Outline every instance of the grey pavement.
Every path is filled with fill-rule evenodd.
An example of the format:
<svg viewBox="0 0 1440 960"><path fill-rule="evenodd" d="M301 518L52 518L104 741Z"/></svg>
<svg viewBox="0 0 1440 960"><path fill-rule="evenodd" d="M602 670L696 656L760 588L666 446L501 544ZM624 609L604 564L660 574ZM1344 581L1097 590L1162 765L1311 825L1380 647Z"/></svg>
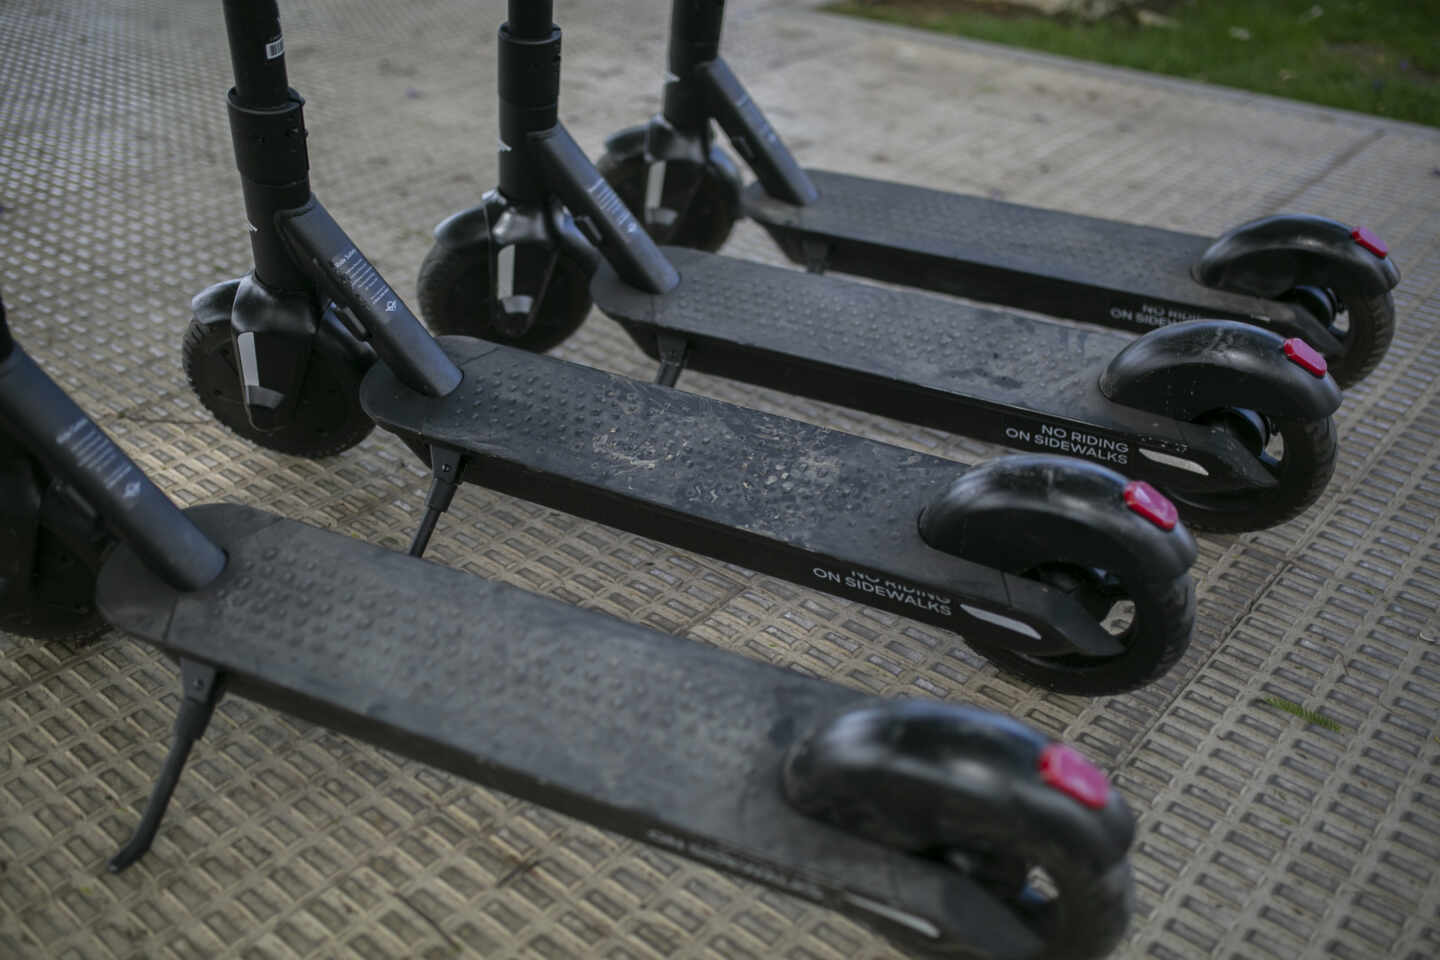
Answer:
<svg viewBox="0 0 1440 960"><path fill-rule="evenodd" d="M1093 700L1049 694L1000 674L949 633L472 487L461 493L430 548L434 560L879 693L930 696L1002 709L1082 747L1112 774L1140 816L1134 856L1140 908L1119 957L1424 958L1440 956L1440 445L1440 138L1435 130L835 18L798 3L732 3L725 54L806 164L1206 234L1276 210L1311 211L1370 226L1388 242L1402 268L1397 339L1380 371L1348 393L1338 417L1341 457L1325 499L1301 518L1264 534L1200 538L1198 623L1191 650L1166 679L1132 695ZM160 657L116 634L81 650L0 635L0 957L497 957L894 957L886 943L836 916L238 700L225 703L186 774L155 850L126 875L108 876L102 862L136 818L164 752L175 698L175 673ZM177 355L193 292L247 269L248 248L222 100L229 76L219 5L211 0L8 0L0 6L0 279L17 336L179 502L239 500L400 549L414 527L427 478L400 443L379 433L334 461L309 463L254 448L212 423L185 386ZM494 35L503 3L298 0L282 4L292 82L306 95L315 191L408 299L433 225L495 182ZM668 4L659 0L557 5L566 36L562 117L593 156L606 134L657 109ZM688 374L687 388L967 462L998 452L982 443ZM652 365L598 313L559 355L647 379ZM728 252L778 263L767 237L742 224ZM1266 698L1290 699L1339 723L1335 731L1275 709Z"/></svg>

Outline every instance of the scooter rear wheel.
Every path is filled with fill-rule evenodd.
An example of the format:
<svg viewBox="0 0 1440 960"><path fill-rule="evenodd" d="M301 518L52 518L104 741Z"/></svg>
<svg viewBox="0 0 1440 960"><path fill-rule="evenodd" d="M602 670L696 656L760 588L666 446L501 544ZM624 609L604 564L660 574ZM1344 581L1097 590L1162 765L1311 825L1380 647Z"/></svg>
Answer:
<svg viewBox="0 0 1440 960"><path fill-rule="evenodd" d="M1018 652L1011 647L967 635L966 643L1004 670L1057 692L1093 696L1116 694L1144 686L1168 672L1187 649L1194 621L1195 603L1193 584L1188 574L1164 584L1127 584L1102 571L1068 564L1047 564L1027 571L1026 576L1071 594L1126 648L1123 653L1106 658L1083 655L1037 656Z"/></svg>
<svg viewBox="0 0 1440 960"><path fill-rule="evenodd" d="M661 244L688 247L710 252L717 251L727 240L740 213L738 183L714 162L703 164L678 160L667 161L666 176L685 178L687 202L683 210L670 211L674 219L667 223L654 222L647 209L647 188L652 165L643 154L620 154L607 151L598 161L597 168L655 241Z"/></svg>
<svg viewBox="0 0 1440 960"><path fill-rule="evenodd" d="M1129 860L1122 859L1100 874L1051 836L1023 834L1006 840L1004 850L980 854L956 850L948 853L947 858L1018 915L1045 943L1041 953L1033 955L1032 960L1051 960L1104 957L1124 935L1134 908L1133 878Z"/></svg>
<svg viewBox="0 0 1440 960"><path fill-rule="evenodd" d="M1276 479L1274 487L1215 493L1197 493L1167 488L1166 495L1177 504L1188 526L1218 533L1237 533L1272 527L1296 517L1320 498L1333 472L1338 449L1333 420L1304 421L1259 415L1252 411L1232 410L1206 415L1200 422L1228 421ZM1283 448L1277 452L1272 450L1278 438Z"/></svg>
<svg viewBox="0 0 1440 960"><path fill-rule="evenodd" d="M182 363L189 382L199 401L225 426L247 440L270 450L314 459L336 455L361 442L375 427L359 404L359 385L370 363L330 325L339 323L324 316L312 346L304 381L291 421L276 431L260 431L251 424L244 407L239 366L235 357L228 310L222 302L193 316L182 345Z"/></svg>
<svg viewBox="0 0 1440 960"><path fill-rule="evenodd" d="M546 352L569 338L587 318L592 305L588 290L589 279L585 268L563 253L555 253L538 293L531 294L539 298L532 322L522 332L507 332L492 320L501 307L492 300L489 245L482 243L459 247L438 244L431 249L422 264L417 283L421 313L427 326L435 335L460 335L504 344L537 353Z"/></svg>
<svg viewBox="0 0 1440 960"><path fill-rule="evenodd" d="M1382 361L1393 338L1395 325L1394 302L1389 292L1377 296L1353 298L1347 301L1336 298L1335 313L1346 315L1343 327L1337 322L1330 324L1330 331L1342 341L1342 353L1328 358L1329 371L1339 385L1348 388L1370 374Z"/></svg>
<svg viewBox="0 0 1440 960"><path fill-rule="evenodd" d="M972 882L1033 936L1024 951L1012 940L1003 955L1030 958L1097 958L1106 955L1122 937L1134 905L1131 866L1125 854L1133 840L1133 821L1125 802L1108 786L1083 798L1045 778L1046 752L1059 746L1011 719L954 704L892 702L848 709L790 746L781 776L786 799L798 811L874 842L947 864ZM951 925L951 939L917 936L915 924L879 924L883 932L921 956L986 956ZM956 900L963 917L968 895Z"/></svg>

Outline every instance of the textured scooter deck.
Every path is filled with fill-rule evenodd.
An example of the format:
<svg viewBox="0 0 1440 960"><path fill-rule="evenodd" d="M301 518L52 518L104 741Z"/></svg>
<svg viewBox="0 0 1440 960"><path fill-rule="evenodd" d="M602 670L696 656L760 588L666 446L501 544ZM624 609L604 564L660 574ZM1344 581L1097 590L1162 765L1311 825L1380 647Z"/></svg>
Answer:
<svg viewBox="0 0 1440 960"><path fill-rule="evenodd" d="M928 547L916 531L920 511L966 470L958 463L485 341L450 336L440 341L465 378L455 392L444 398L428 398L406 388L383 366L374 367L361 386L362 405L378 424L414 445L439 444L466 452L465 480L954 630L986 629L957 599L1009 618L1026 619L1013 609L1048 610L1071 636L1100 636L1092 618L1066 596L1027 578L1007 575ZM1052 645L1054 632L1035 623Z"/></svg>
<svg viewBox="0 0 1440 960"><path fill-rule="evenodd" d="M220 668L231 691L484 784L872 921L886 907L923 919L945 935L960 935L1010 949L1034 940L997 904L957 871L855 837L793 811L783 798L780 769L786 749L829 717L868 700L862 694L243 506L207 505L187 513L228 552L228 567L218 580L198 593L179 593L152 576L126 547L116 551L99 576L98 603L112 624L170 653Z"/></svg>
<svg viewBox="0 0 1440 960"><path fill-rule="evenodd" d="M984 300L991 300L1055 315L1141 331L1179 320L1202 318L1249 320L1266 316L1284 324L1298 322L1291 305L1207 288L1192 279L1191 269L1212 242L1212 238L824 171L807 171L821 194L818 201L800 208L769 197L757 182L748 186L742 198L746 213L769 230L793 260L805 257L795 242L807 236L827 243L829 269Z"/></svg>
<svg viewBox="0 0 1440 960"><path fill-rule="evenodd" d="M681 248L664 248L681 275L681 282L666 294L652 295L625 284L603 264L590 288L597 306L623 326L654 357L656 333L677 333L688 342L687 367L1001 443L1011 442L1015 430L1038 436L1047 424L1152 437L1157 448L1185 440L1182 425L1112 403L1101 394L1097 383L1107 363L1132 340L1125 334L1081 328L968 305L921 292L889 289L839 277L818 275Z"/></svg>

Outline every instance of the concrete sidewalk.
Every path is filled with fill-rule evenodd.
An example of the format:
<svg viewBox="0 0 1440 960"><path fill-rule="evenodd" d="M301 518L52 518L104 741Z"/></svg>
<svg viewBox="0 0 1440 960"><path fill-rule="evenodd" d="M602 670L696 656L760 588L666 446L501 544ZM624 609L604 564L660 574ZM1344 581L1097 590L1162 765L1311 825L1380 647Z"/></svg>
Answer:
<svg viewBox="0 0 1440 960"><path fill-rule="evenodd" d="M1259 535L1201 538L1198 627L1189 653L1163 681L1132 695L1094 701L1045 693L1001 675L951 634L471 487L462 491L429 552L435 560L875 692L932 696L1005 710L1078 745L1109 770L1140 816L1135 856L1140 908L1120 957L1426 958L1440 955L1440 401L1440 137L1435 130L835 18L796 2L732 2L725 55L805 164L1208 234L1279 209L1315 212L1370 226L1389 243L1405 277L1395 296L1400 329L1383 368L1348 394L1338 417L1341 457L1325 500L1298 520ZM226 701L190 766L153 853L119 878L102 866L135 819L166 749L177 682L170 664L117 634L79 651L0 635L0 957L304 957L894 957L887 944L836 916L236 700ZM241 501L402 549L413 531L427 478L400 443L380 433L336 460L316 464L270 454L223 431L192 398L178 363L190 296L209 283L246 271L249 254L222 98L230 79L219 5L210 0L11 0L0 8L0 280L16 335L178 501ZM282 4L292 82L306 95L314 189L407 300L433 224L495 183L494 35L503 3L296 0ZM562 117L594 157L605 135L657 109L667 26L664 0L557 5L566 36ZM690 374L686 388L968 462L998 452L980 443ZM598 313L558 355L648 379L653 365ZM778 263L768 237L742 224L729 252ZM1264 700L1294 700L1343 726L1308 725Z"/></svg>

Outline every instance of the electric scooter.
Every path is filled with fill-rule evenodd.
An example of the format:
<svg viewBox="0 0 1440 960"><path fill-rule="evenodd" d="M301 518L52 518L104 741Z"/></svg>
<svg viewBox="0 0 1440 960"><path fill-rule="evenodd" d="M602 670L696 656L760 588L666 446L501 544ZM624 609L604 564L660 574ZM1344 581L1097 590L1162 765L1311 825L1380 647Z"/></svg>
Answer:
<svg viewBox="0 0 1440 960"><path fill-rule="evenodd" d="M425 518L411 548L418 556L461 481L473 483L962 633L975 649L1010 670L1057 690L1097 694L1129 689L1164 673L1184 651L1193 619L1193 588L1187 572L1196 548L1171 504L1150 486L1093 464L1047 455L1000 459L968 471L953 462L615 375L489 341L452 336L434 340L309 190L301 100L287 85L283 55L264 56L280 34L273 0L252 8L227 0L226 12L237 83L228 100L256 262L252 273L201 292L186 343L185 365L198 397L224 424L260 444L324 452L333 438L359 434L355 411L398 436L431 463L434 477ZM569 170L589 168L593 184L605 185L553 118L535 148L546 164ZM501 218L495 229L540 230L572 216L559 203ZM502 42L502 58L524 58L531 73L554 70L555 52L550 43ZM565 200L591 217L624 210L610 192ZM631 228L651 266L666 263L631 219ZM530 251L510 249L517 272ZM511 13L532 12L543 4L517 3ZM357 384L353 398L335 385ZM557 276L552 250L547 275Z"/></svg>
<svg viewBox="0 0 1440 960"><path fill-rule="evenodd" d="M1338 384L1352 386L1382 361L1395 330L1392 291L1401 277L1385 243L1369 230L1314 216L1287 214L1253 220L1212 238L825 171L802 170L719 53L724 0L673 0L663 111L648 123L612 135L597 166L658 242L716 251L742 212L761 224L789 258L815 272L832 270L1140 333L1181 321L1210 318L1257 324L1286 338L1300 337L1324 355ZM743 190L737 166L711 139L714 119L758 179Z"/></svg>
<svg viewBox="0 0 1440 960"><path fill-rule="evenodd" d="M1294 518L1321 495L1333 469L1336 444L1331 416L1341 399L1324 359L1303 341L1237 322L1199 321L1155 330L1139 339L960 304L937 296L794 271L688 249L659 249L558 123L560 29L549 23L550 3L511 3L512 20L500 33L500 185L477 205L442 222L419 276L420 305L429 327L541 350L568 335L589 311L590 298L661 365L657 380L670 386L686 367L1026 450L1068 454L1124 471L1159 488L1196 527L1225 532L1263 528ZM580 279L593 272L587 298Z"/></svg>
<svg viewBox="0 0 1440 960"><path fill-rule="evenodd" d="M30 565L28 581L0 583L7 628L37 608L34 592L96 607L108 623L178 660L182 686L172 745L135 833L108 865L122 872L149 851L191 751L226 691L701 863L833 909L876 929L916 956L1102 957L1123 935L1134 900L1128 859L1134 824L1120 793L1078 752L1002 715L935 702L878 698L571 606L235 503L179 510L12 339L0 305L0 423L8 477L21 460L38 482L23 524L0 527L7 563ZM53 582L38 542L69 543L61 509L33 509L46 496L106 532L99 564ZM48 637L53 620L29 621Z"/></svg>

